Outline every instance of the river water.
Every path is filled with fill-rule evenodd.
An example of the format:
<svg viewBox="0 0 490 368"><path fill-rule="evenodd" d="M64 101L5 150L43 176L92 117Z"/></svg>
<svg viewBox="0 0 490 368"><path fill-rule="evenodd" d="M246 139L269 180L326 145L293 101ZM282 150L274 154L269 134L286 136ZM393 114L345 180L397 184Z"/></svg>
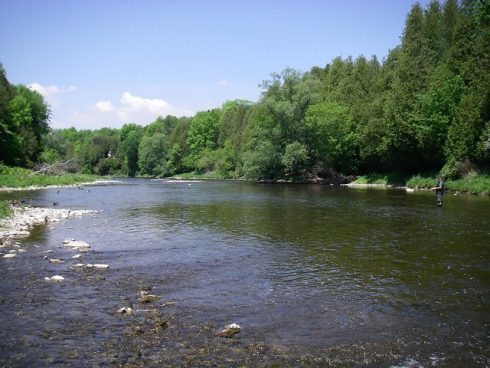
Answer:
<svg viewBox="0 0 490 368"><path fill-rule="evenodd" d="M238 182L125 179L118 184L77 188L66 188L2 194L2 198L26 198L33 206L50 206L57 201L60 207L98 210L96 214L36 228L20 245L28 251L11 260L0 260L0 366L93 366L97 365L162 366L269 366L318 366L469 367L490 365L490 198L482 197L445 195L443 207L437 208L433 193L407 193L402 190L355 189L317 185L257 184ZM72 252L61 244L66 237L87 241L93 249L83 257L85 262L110 264L108 271L73 270ZM237 339L224 339L215 334L228 323L237 323L242 327ZM143 305L137 301L141 289L163 297L159 302ZM44 276L62 275L66 281L55 285L44 282ZM136 311L132 316L120 316L116 310L129 305ZM62 265L50 264L42 257L46 255L66 259Z"/></svg>

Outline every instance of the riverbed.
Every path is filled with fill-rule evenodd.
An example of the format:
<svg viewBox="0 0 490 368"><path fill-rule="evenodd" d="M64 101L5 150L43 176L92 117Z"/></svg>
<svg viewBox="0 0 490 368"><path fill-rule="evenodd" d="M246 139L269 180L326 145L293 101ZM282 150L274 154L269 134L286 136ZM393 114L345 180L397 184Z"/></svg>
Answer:
<svg viewBox="0 0 490 368"><path fill-rule="evenodd" d="M0 366L90 366L111 365L144 366L358 366L432 367L486 366L490 365L490 199L483 197L445 195L442 207L437 207L433 193L408 193L403 190L357 189L319 185L261 184L219 181L178 181L125 179L116 184L76 188L49 189L0 194L0 199L22 199L31 206L49 207L56 203L59 207L97 212L37 227L17 245L25 251L13 259L0 259ZM78 253L62 244L68 238L84 241L92 246L76 260L71 258ZM242 330L232 338L218 337L219 330L231 323L239 324ZM154 302L140 303L141 291L161 297ZM109 264L108 270L74 266L79 264ZM55 274L65 278L61 283L44 281ZM121 307L131 307L132 315L117 313ZM61 259L64 263L49 263L51 258Z"/></svg>

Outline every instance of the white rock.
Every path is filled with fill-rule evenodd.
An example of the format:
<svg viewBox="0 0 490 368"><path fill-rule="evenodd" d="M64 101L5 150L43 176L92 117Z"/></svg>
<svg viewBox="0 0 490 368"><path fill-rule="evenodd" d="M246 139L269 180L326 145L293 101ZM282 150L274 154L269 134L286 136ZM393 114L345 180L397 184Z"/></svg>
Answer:
<svg viewBox="0 0 490 368"><path fill-rule="evenodd" d="M131 315L132 313L132 309L129 307L123 307L118 310L118 313L122 314L126 314Z"/></svg>
<svg viewBox="0 0 490 368"><path fill-rule="evenodd" d="M8 259L14 258L18 255L14 253L8 253L10 254L6 254L1 258Z"/></svg>
<svg viewBox="0 0 490 368"><path fill-rule="evenodd" d="M83 241L77 241L72 239L68 239L63 241L64 246L69 248L76 249L80 251L86 251L92 247L87 243Z"/></svg>
<svg viewBox="0 0 490 368"><path fill-rule="evenodd" d="M82 258L82 254L78 254L73 256L70 258L77 260L77 259L81 259Z"/></svg>
<svg viewBox="0 0 490 368"><path fill-rule="evenodd" d="M49 259L49 262L55 264L60 264L65 262L61 259L52 258L54 259Z"/></svg>
<svg viewBox="0 0 490 368"><path fill-rule="evenodd" d="M18 252L21 253L23 253L27 251L24 249L18 249Z"/></svg>
<svg viewBox="0 0 490 368"><path fill-rule="evenodd" d="M108 269L109 267L109 265L107 264L93 264L93 267L97 269Z"/></svg>
<svg viewBox="0 0 490 368"><path fill-rule="evenodd" d="M59 275L55 275L51 277L45 277L45 281L50 282L60 282L64 280L64 277L63 277Z"/></svg>

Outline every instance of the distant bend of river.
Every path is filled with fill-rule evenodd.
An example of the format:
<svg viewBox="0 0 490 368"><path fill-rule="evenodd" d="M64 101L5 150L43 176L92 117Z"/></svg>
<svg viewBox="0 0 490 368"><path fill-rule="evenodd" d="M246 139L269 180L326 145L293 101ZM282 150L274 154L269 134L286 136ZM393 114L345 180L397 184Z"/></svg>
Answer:
<svg viewBox="0 0 490 368"><path fill-rule="evenodd" d="M304 354L318 354L339 346L390 349L396 352L380 362L388 366L488 366L490 362L490 199L483 197L445 195L441 209L437 207L433 193L407 193L402 190L355 189L317 185L261 184L219 181L173 181L138 179L123 179L120 184L73 188L51 189L0 194L1 198L27 198L34 206L50 206L57 201L60 207L98 210L96 214L36 228L21 244L27 251L11 261L0 260L0 365L35 365L40 362L65 364L74 361L60 352L83 346L90 351L120 341L127 327L115 311L126 304L139 308L137 297L140 290L147 289L172 305L166 312L197 324L210 324L214 330L233 322L242 326L238 341L242 344L257 342ZM88 276L71 268L73 252L61 246L64 238L83 240L92 245L92 250L83 257L89 262L110 264L110 270ZM53 256L64 258L65 263L58 265L47 263L42 256L47 250L53 250ZM41 280L56 273L65 277L65 283L50 285ZM76 321L91 323L91 329L82 334ZM74 359L90 361L90 357L78 352ZM55 339L53 330L62 335L64 340ZM337 363L349 365L349 357ZM51 356L65 356L53 361Z"/></svg>

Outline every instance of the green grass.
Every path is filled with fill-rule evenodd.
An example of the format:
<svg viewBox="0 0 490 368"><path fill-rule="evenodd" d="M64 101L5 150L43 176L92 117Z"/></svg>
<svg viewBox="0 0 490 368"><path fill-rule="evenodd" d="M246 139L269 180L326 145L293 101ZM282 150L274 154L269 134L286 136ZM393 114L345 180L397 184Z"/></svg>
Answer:
<svg viewBox="0 0 490 368"><path fill-rule="evenodd" d="M357 184L379 184L384 185L388 184L388 180L387 176L380 175L376 175L372 174L373 175L366 175L358 176L354 182L352 183Z"/></svg>
<svg viewBox="0 0 490 368"><path fill-rule="evenodd" d="M79 183L92 182L101 178L95 175L77 174L49 175L40 174L32 175L32 171L27 169L15 167L9 167L4 165L0 165L0 187L9 187L22 188L32 186L36 186L43 187L53 185L70 185Z"/></svg>
<svg viewBox="0 0 490 368"><path fill-rule="evenodd" d="M445 183L445 188L450 191L454 191L473 194L490 194L490 174L472 172L463 178L455 180L447 180ZM407 187L427 189L436 185L436 176L429 177L418 175L409 179L406 184Z"/></svg>
<svg viewBox="0 0 490 368"><path fill-rule="evenodd" d="M371 174L359 176L353 183L358 184L377 184L386 185L390 184L412 188L424 189L428 189L436 185L437 173L428 173L421 175L417 175L410 177L406 177L394 174ZM450 191L474 194L485 194L490 195L490 174L484 173L471 172L463 178L456 180L447 180L445 183L445 188Z"/></svg>
<svg viewBox="0 0 490 368"><path fill-rule="evenodd" d="M362 175L357 177L353 183L358 184L370 184L391 185L402 185L406 182L406 177L400 175L395 173L383 174L378 174L372 173L374 174Z"/></svg>
<svg viewBox="0 0 490 368"><path fill-rule="evenodd" d="M0 219L2 219L10 216L11 214L11 210L8 201L0 201Z"/></svg>

